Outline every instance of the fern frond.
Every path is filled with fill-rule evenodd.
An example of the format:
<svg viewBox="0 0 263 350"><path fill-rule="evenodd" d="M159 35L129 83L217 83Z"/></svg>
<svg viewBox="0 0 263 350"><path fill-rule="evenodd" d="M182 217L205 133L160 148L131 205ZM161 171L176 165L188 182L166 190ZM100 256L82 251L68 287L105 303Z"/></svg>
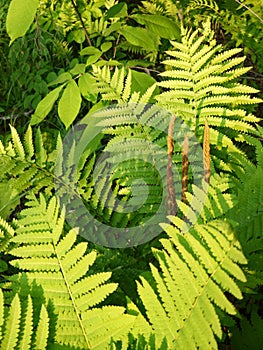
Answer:
<svg viewBox="0 0 263 350"><path fill-rule="evenodd" d="M158 262L161 273L151 264L151 270L154 281L154 287L145 278L141 278L141 283L138 283L138 292L145 308L147 317L156 335L165 334L169 347L179 349L194 349L199 348L206 349L217 348L216 336L219 340L223 336L217 311L218 307L231 315L236 313L235 309L223 292L228 291L238 298L243 298L236 281L245 281L245 276L238 264L245 264L246 260L242 254L240 244L236 239L229 224L223 221L213 221L205 225L195 225L185 236L179 229L167 224L161 224L171 239L162 239L163 250L154 250L154 254Z"/></svg>
<svg viewBox="0 0 263 350"><path fill-rule="evenodd" d="M42 305L41 308L37 327L34 339L34 348L37 349L44 349L47 347L49 330L49 324L50 322L47 311L44 305Z"/></svg>
<svg viewBox="0 0 263 350"><path fill-rule="evenodd" d="M118 333L119 338L127 336L129 328L134 320L132 316L124 315L124 309L110 306L99 309L93 307L104 301L107 296L117 289L117 283L107 283L112 273L100 273L93 275L87 275L89 268L94 262L97 254L93 250L87 254L87 243L76 244L77 232L73 229L66 233L64 229L64 214L59 214L59 206L54 196L47 204L42 194L39 200L33 196L30 197L29 208L21 212L21 217L16 223L17 227L14 242L18 246L11 250L11 254L16 258L11 261L12 265L26 272L11 277L12 283L19 288L24 288L20 278L26 275L29 285L36 284L42 287L46 302L52 301L56 317L50 321L52 326L56 328L55 337L55 342L63 346L69 345L73 347L105 349L110 342L111 337L114 332ZM38 339L41 339L40 328L38 334ZM35 240L31 239L34 234ZM27 235L31 238L26 239Z"/></svg>
<svg viewBox="0 0 263 350"><path fill-rule="evenodd" d="M26 192L30 189L36 193L43 188L47 193L53 188L52 173L52 162L47 165L47 153L44 147L42 136L40 130L37 131L35 141L33 141L33 135L31 127L28 128L26 132L23 141L20 137L14 127L10 126L11 130L11 142L5 147L3 146L1 151L0 168L1 194L2 192L3 194L0 200L0 215L4 218L8 217L10 214L20 202L21 198L25 196Z"/></svg>
<svg viewBox="0 0 263 350"><path fill-rule="evenodd" d="M244 350L248 349L255 350L259 349L263 347L263 339L262 334L263 320L258 311L254 306L251 313L250 319L245 318L241 319L240 327L235 327L231 333L231 345L232 349L236 349Z"/></svg>
<svg viewBox="0 0 263 350"><path fill-rule="evenodd" d="M221 45L217 45L215 41L209 39L213 33L210 29L206 29L200 35L198 30L194 32L183 30L182 43L172 42L174 49L166 52L172 58L163 62L166 66L166 70L160 74L163 79L158 85L165 90L155 97L159 103L173 113L184 120L202 143L203 138L203 126L206 118L211 130L211 153L218 159L217 164L226 163L231 152L242 152L236 145L236 142L247 142L239 137L240 132L247 135L257 137L258 132L252 123L259 120L241 108L245 105L256 104L262 102L260 98L250 96L259 91L235 81L251 68L240 66L246 57L235 57L241 49L235 49L223 51ZM224 147L228 147L230 152L226 153ZM219 148L217 143L221 139ZM201 1L207 5L207 1Z"/></svg>
<svg viewBox="0 0 263 350"><path fill-rule="evenodd" d="M204 8L210 8L208 9L215 11L216 13L219 9L219 8L216 2L217 1L211 0L191 0L189 3L187 10L188 11Z"/></svg>
<svg viewBox="0 0 263 350"><path fill-rule="evenodd" d="M74 146L82 142L82 135L79 140L74 132L73 136L74 140L68 145L63 145L63 155L64 163L59 173L55 175L62 181L58 184L58 192L67 207L67 214L73 222L72 226L81 226L81 235L92 238L93 242L97 242L108 245L110 239L118 241L118 236L110 235L110 227L124 228L129 223L132 228L145 223L157 212L161 202L166 193L162 197L162 181L165 181L167 160L166 151L166 139L165 132L169 124L170 114L153 105L146 105L142 103L137 104L126 104L116 105L97 112L90 116L90 125L100 127L102 137L95 143L88 146L80 162L74 158ZM88 220L84 223L83 217L85 208L80 205L79 196L83 198L86 208L96 220L98 233L94 234L92 225L88 225ZM166 211L165 205L158 213L165 221ZM92 128L88 126L85 131L85 138L93 134ZM72 169L76 163L81 164L75 175L72 175ZM176 157L182 161L178 151L179 146L176 145ZM67 197L66 193L71 193L72 197ZM138 237L134 235L134 243ZM147 239L144 235L139 239ZM125 235L122 235L123 241L125 241Z"/></svg>
<svg viewBox="0 0 263 350"><path fill-rule="evenodd" d="M21 314L21 308L20 301L18 295L16 295L13 300L11 304L9 314L6 321L6 328L3 339L1 343L2 348L5 349L14 349L16 346L18 341L19 333L20 329L19 329Z"/></svg>
<svg viewBox="0 0 263 350"><path fill-rule="evenodd" d="M184 216L185 220L183 220L179 217L169 217L172 223L183 232L187 232L190 227L185 221L186 220L192 224L199 223L207 223L214 219L223 218L227 212L233 208L236 203L235 196L230 191L233 185L229 176L225 176L216 174L210 177L209 187L204 181L202 189L195 185L192 185L192 193L189 192L185 193L186 199L186 204L178 199L177 202L178 207Z"/></svg>
<svg viewBox="0 0 263 350"><path fill-rule="evenodd" d="M236 222L238 238L244 248L242 249L248 260L248 265L245 271L247 276L247 282L244 287L250 288L254 288L258 285L262 284L263 280L262 255L263 249L263 240L262 236L263 228L263 171L261 167L256 167L254 164L254 167L240 177L242 182L239 185L237 197L237 203L226 216L235 222Z"/></svg>
<svg viewBox="0 0 263 350"><path fill-rule="evenodd" d="M146 92L142 95L140 91L132 91L132 71L128 69L128 74L126 75L125 69L116 67L114 72L112 76L111 75L110 67L106 66L102 68L95 66L93 68L93 74L97 82L96 85L96 92L100 93L103 100L108 101L115 101L118 103L136 103L141 102L148 103L150 100L155 90L156 86L154 85L148 88Z"/></svg>
<svg viewBox="0 0 263 350"><path fill-rule="evenodd" d="M20 138L16 130L13 126L10 125L11 132L13 145L14 146L14 150L18 157L22 159L26 158L25 157L25 151L20 139Z"/></svg>

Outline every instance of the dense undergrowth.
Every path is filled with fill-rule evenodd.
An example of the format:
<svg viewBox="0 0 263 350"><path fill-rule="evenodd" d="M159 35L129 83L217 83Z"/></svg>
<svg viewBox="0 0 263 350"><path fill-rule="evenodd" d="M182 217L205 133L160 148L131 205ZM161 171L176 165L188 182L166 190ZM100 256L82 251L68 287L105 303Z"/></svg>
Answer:
<svg viewBox="0 0 263 350"><path fill-rule="evenodd" d="M262 283L263 277L263 140L262 109L263 67L261 57L263 50L263 0L236 1L192 0L117 1L113 0L22 0L1 2L0 12L1 52L0 131L0 260L1 278L0 301L0 349L164 349L261 349L263 345Z"/></svg>

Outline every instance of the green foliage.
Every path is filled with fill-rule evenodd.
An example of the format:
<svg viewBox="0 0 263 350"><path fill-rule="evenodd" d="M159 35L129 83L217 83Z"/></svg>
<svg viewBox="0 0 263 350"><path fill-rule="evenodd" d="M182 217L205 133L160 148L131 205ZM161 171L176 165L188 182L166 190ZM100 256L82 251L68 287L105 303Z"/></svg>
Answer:
<svg viewBox="0 0 263 350"><path fill-rule="evenodd" d="M258 310L254 309L251 314L250 320L243 318L240 323L240 327L238 327L234 330L233 335L231 341L231 346L233 350L237 350L238 349L243 350L247 349L256 350L262 347L263 345L262 332L261 334L263 323L263 319L259 315Z"/></svg>
<svg viewBox="0 0 263 350"><path fill-rule="evenodd" d="M51 302L53 315L50 321L50 326L54 333L53 343L76 348L106 349L114 332L116 339L126 335L133 322L133 316L124 315L124 308L113 306L95 307L117 288L116 284L107 282L111 276L110 272L91 274L87 272L96 259L96 251L87 251L87 243L76 243L77 229L64 230L64 216L59 214L59 207L54 196L48 203L41 194L39 200L33 196L28 197L28 207L20 213L20 218L16 222L16 233L11 241L17 245L9 252L14 258L9 262L22 272L9 278L12 282L12 289L22 293L27 284L32 287L36 284L43 292L43 297L47 305Z"/></svg>
<svg viewBox="0 0 263 350"><path fill-rule="evenodd" d="M262 102L259 98L251 98L250 95L259 92L255 89L238 83L237 78L248 71L249 67L241 67L240 64L245 61L245 57L233 57L242 50L233 49L222 52L222 48L213 38L213 32L206 23L202 35L198 35L198 31L183 31L182 43L172 42L175 50L166 52L171 58L163 62L168 68L160 75L164 78L158 85L168 90L156 97L158 102L183 119L190 127L201 141L203 137L205 120L210 128L210 142L213 150L215 145L216 149L214 160L221 169L232 170L228 152L243 153L237 145L235 141L251 143L246 138L242 138L243 134L258 135L252 123L259 121L254 115L245 111L242 106Z"/></svg>
<svg viewBox="0 0 263 350"><path fill-rule="evenodd" d="M170 225L162 225L170 238L161 240L164 250L155 250L154 254L160 266L161 274L153 264L150 269L156 285L151 286L145 278L141 278L141 284L138 283L138 292L145 308L147 316L157 337L165 334L169 348L183 349L187 348L192 349L200 348L207 349L217 347L215 336L219 339L223 336L216 310L218 308L230 314L237 313L234 308L224 295L224 291L229 291L238 299L243 298L235 280L245 281L245 277L238 264L247 263L241 251L241 246L235 238L230 226L222 221L213 221L205 225L196 225L184 236L181 231L181 227L174 227Z"/></svg>
<svg viewBox="0 0 263 350"><path fill-rule="evenodd" d="M18 0L12 0L9 6L6 23L7 32L11 39L11 43L19 37L24 36L27 31L32 23L38 6L40 1L36 0L26 0L22 3Z"/></svg>
<svg viewBox="0 0 263 350"><path fill-rule="evenodd" d="M2 290L0 290L0 312L1 316L0 325L1 326L0 345L2 349L19 349L23 350L38 349L46 349L49 333L49 318L47 310L44 305L40 305L42 308L37 308L30 295L28 295L22 299L16 293L11 302L10 307L4 307L4 298Z"/></svg>
<svg viewBox="0 0 263 350"><path fill-rule="evenodd" d="M262 33L263 21L262 0L250 0L245 2L234 0L227 1L207 0L193 0L185 2L188 4L186 12L189 18L185 17L185 22L194 21L194 24L198 27L205 18L209 17L220 25L225 32L224 37L227 38L223 41L233 42L236 47L240 46L244 48L246 54L250 54L249 55L261 74L263 67L261 61L259 58L262 50Z"/></svg>
<svg viewBox="0 0 263 350"><path fill-rule="evenodd" d="M24 140L21 140L15 128L11 126L11 139L5 147L0 140L0 172L1 186L0 213L2 218L7 218L19 204L29 190L33 190L36 193L43 189L48 194L53 186L53 183L48 162L48 156L43 144L43 137L39 129L37 131L33 141L33 130L29 127L24 136Z"/></svg>
<svg viewBox="0 0 263 350"><path fill-rule="evenodd" d="M262 68L262 1L172 0L158 0L141 2L64 0L24 1L10 0L0 7L1 65L2 88L0 99L1 122L0 159L0 347L4 349L124 349L150 350L184 349L251 348L262 345L262 313L263 249L263 164L262 131L260 110L255 107L262 99L253 96L259 93ZM167 135L173 115L177 117L174 127L175 142L171 157L172 169L178 172L174 187L177 214L166 217L169 139ZM186 130L178 120L183 120L198 141L188 151L184 144ZM204 178L204 164L198 164L198 146L211 163L210 178ZM134 229L133 241L111 234L113 228ZM182 179L186 163L185 158L189 161L187 190L182 197ZM154 231L160 228L160 236L154 238L147 228L147 223L154 216ZM128 249L111 249L98 246L96 242L111 246L122 243ZM97 221L96 227L85 223L87 210ZM72 144L62 141L66 129L68 135L74 135ZM6 126L6 120L10 121L10 132ZM72 124L85 116L80 124ZM137 231L144 228L143 237ZM34 127L41 122L41 130ZM248 58L242 56L242 47ZM93 241L87 244L85 237Z"/></svg>

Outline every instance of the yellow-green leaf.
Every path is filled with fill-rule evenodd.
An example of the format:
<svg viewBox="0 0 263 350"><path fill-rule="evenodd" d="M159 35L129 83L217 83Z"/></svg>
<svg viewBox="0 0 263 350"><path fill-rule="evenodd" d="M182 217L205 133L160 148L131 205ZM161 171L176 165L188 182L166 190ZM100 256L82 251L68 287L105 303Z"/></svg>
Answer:
<svg viewBox="0 0 263 350"><path fill-rule="evenodd" d="M39 4L39 0L12 0L9 6L7 15L6 24L6 29L8 34L11 39L11 43L19 37L24 36L29 28L33 21Z"/></svg>
<svg viewBox="0 0 263 350"><path fill-rule="evenodd" d="M81 104L81 96L80 91L78 86L74 80L73 80L68 83L68 84L63 93L58 105L58 113L61 120L67 128L71 125L74 120L79 112Z"/></svg>

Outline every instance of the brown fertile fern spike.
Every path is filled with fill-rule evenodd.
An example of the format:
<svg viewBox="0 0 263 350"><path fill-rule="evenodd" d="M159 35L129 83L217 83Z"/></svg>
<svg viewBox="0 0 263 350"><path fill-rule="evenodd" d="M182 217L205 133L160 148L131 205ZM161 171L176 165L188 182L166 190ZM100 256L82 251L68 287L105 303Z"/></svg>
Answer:
<svg viewBox="0 0 263 350"><path fill-rule="evenodd" d="M188 177L189 161L188 157L189 151L189 140L187 135L185 135L184 138L183 146L182 161L182 200L185 204L187 201L186 197L186 193L188 190Z"/></svg>
<svg viewBox="0 0 263 350"><path fill-rule="evenodd" d="M172 158L174 150L174 144L173 137L174 125L176 117L174 116L173 115L169 124L167 140L168 156L167 169L166 178L167 200L167 211L168 215L176 215L177 211L177 207L175 194L174 183L172 167Z"/></svg>
<svg viewBox="0 0 263 350"><path fill-rule="evenodd" d="M210 132L208 124L206 119L205 124L204 130L203 147L203 151L204 169L204 179L209 185L210 179L210 171L211 173L210 166Z"/></svg>

